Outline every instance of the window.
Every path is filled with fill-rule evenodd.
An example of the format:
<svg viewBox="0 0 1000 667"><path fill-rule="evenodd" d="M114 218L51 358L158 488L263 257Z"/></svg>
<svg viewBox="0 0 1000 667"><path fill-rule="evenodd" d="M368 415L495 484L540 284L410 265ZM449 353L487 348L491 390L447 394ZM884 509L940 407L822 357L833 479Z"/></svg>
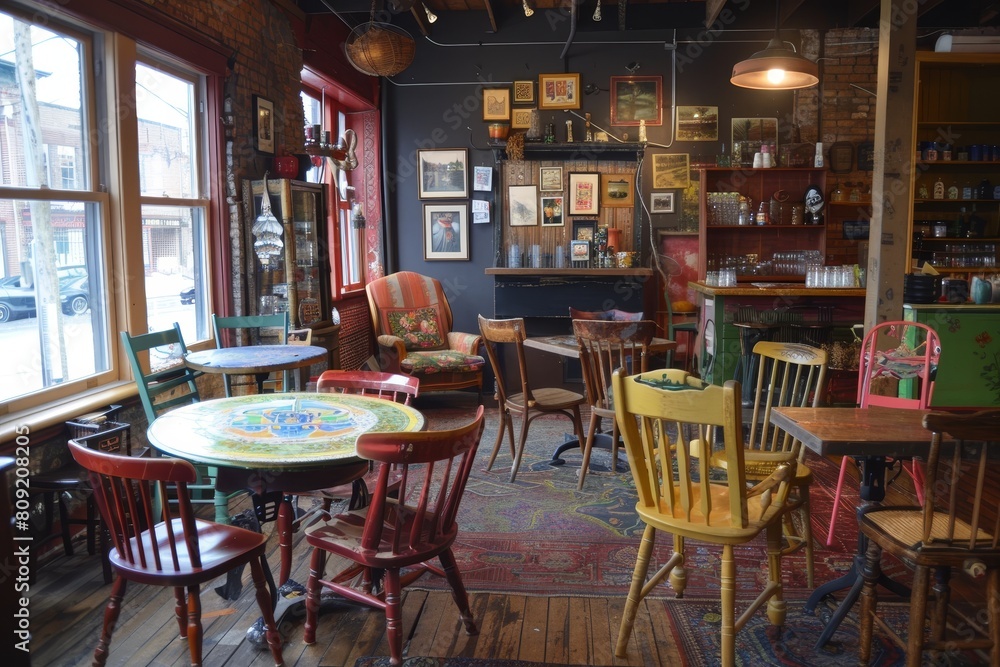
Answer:
<svg viewBox="0 0 1000 667"><path fill-rule="evenodd" d="M0 11L0 311L0 346L18 352L16 361L0 367L0 414L25 409L128 377L129 370L118 367L117 330L160 330L180 321L187 343L208 338L207 235L209 212L202 160L205 77L179 63L146 54L142 45L118 34L103 32L55 17L51 12L19 14ZM110 82L131 80L134 69L135 91L115 91ZM194 287L195 304L181 304L180 292ZM124 238L125 252L110 242L114 231ZM135 114L117 114L134 96ZM110 59L98 58L95 52L116 54ZM108 40L116 42L116 49L103 49Z"/></svg>

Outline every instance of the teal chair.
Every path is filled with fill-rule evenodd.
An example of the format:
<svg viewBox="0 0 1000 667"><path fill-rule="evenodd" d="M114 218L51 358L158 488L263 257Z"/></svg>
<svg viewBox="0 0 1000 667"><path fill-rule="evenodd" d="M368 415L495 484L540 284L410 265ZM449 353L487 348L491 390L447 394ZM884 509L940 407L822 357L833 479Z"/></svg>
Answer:
<svg viewBox="0 0 1000 667"><path fill-rule="evenodd" d="M692 368L695 343L698 336L698 323L695 319L677 323L675 321L672 302L669 293L665 292L664 294L667 312L667 338L673 341L677 341L677 335L681 333L687 335L686 346L687 364L688 368ZM667 367L673 367L673 349L667 353Z"/></svg>
<svg viewBox="0 0 1000 667"><path fill-rule="evenodd" d="M120 332L123 347L129 359L136 382L140 399L148 422L152 423L160 414L172 408L201 401L195 379L202 374L172 361L182 361L187 351L178 323L174 323L171 329L132 336L126 331ZM207 482L188 485L188 489L192 491L192 503L215 504L215 520L220 523L229 523L228 500L235 495L217 491L215 487L217 468L205 466L196 466L200 479ZM149 359L144 362L140 360L140 355ZM159 370L151 370L154 366Z"/></svg>
<svg viewBox="0 0 1000 667"><path fill-rule="evenodd" d="M280 341L283 345L286 341L289 328L289 320L287 312L281 314L250 316L234 316L222 317L212 314L212 324L217 348L228 347L224 343L222 334L223 330L232 338L230 346L237 345L239 340L239 334L237 330L247 329L276 328L281 331ZM233 385L232 375L224 374L223 378L226 397L232 396L232 386L242 386L239 384ZM270 374L264 373L254 375L258 394L263 392L264 382ZM283 374L283 387L286 392L289 386L290 373L286 370Z"/></svg>

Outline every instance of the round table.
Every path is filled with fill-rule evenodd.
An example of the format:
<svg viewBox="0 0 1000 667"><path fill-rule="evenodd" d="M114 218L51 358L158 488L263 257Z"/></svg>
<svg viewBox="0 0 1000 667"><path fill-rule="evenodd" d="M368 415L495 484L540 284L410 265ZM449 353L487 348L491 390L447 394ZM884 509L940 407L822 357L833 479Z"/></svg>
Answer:
<svg viewBox="0 0 1000 667"><path fill-rule="evenodd" d="M256 375L258 387L258 393L262 393L263 381L272 371L286 371L309 366L325 359L327 355L326 348L309 345L254 345L234 347L209 349L186 353L184 360L185 365L195 370L210 373L238 375Z"/></svg>

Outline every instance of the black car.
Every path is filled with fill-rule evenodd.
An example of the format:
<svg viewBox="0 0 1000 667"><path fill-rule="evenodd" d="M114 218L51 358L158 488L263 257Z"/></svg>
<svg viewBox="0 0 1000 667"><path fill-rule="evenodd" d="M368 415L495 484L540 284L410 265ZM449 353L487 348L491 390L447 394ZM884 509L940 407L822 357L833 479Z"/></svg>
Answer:
<svg viewBox="0 0 1000 667"><path fill-rule="evenodd" d="M195 304L195 288L191 287L180 292L180 302L182 305L191 304Z"/></svg>
<svg viewBox="0 0 1000 667"><path fill-rule="evenodd" d="M7 277L0 280L0 323L23 317L32 317L36 315L36 287L22 287L20 276ZM61 309L68 315L79 315L85 313L90 307L89 300L90 296L88 278L85 270L81 271L79 267L67 267L59 270L60 294Z"/></svg>

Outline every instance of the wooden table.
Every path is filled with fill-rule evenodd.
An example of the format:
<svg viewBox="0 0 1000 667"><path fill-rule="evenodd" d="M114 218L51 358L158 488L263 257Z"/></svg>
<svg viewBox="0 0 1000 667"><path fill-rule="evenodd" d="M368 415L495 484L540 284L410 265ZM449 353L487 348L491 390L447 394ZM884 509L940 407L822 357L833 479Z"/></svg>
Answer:
<svg viewBox="0 0 1000 667"><path fill-rule="evenodd" d="M207 349L188 353L184 358L185 365L196 370L209 373L237 375L256 375L258 387L258 393L262 393L263 382L269 373L276 371L285 371L307 367L325 358L329 352L325 348L311 345L254 345L247 346ZM300 378L299 389L305 387Z"/></svg>
<svg viewBox="0 0 1000 667"><path fill-rule="evenodd" d="M196 463L219 467L217 485L221 491L248 489L259 498L279 493L277 521L281 559L279 582L287 592L299 585L289 581L291 566L293 508L291 494L336 486L358 479L368 470L369 462L356 456L355 445L358 436L367 431L418 431L425 427L424 415L409 406L378 398L345 394L292 392L281 394L260 394L210 400L187 405L160 415L147 430L148 441L159 451ZM291 603L304 601L304 596L297 596L274 615L284 615Z"/></svg>
<svg viewBox="0 0 1000 667"><path fill-rule="evenodd" d="M836 455L857 457L861 463L860 494L863 506L883 501L885 494L886 458L921 456L929 449L930 433L922 425L923 416L930 411L895 408L814 408L776 407L772 412L771 423L802 441L803 445L821 456ZM848 573L817 588L806 601L805 612L813 613L821 600L835 591L850 589L826 625L817 643L817 649L825 645L860 595L864 583L860 573L863 566L866 541L859 530L858 549ZM908 589L882 575L879 583L899 594L907 597Z"/></svg>

